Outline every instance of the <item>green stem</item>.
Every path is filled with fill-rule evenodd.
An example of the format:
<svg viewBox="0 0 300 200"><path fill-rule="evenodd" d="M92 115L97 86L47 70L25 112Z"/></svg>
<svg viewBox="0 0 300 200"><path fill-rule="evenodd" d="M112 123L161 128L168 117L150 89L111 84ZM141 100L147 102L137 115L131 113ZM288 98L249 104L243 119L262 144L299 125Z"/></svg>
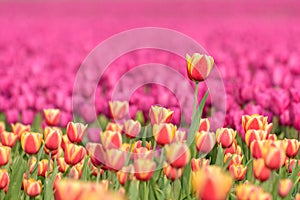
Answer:
<svg viewBox="0 0 300 200"><path fill-rule="evenodd" d="M100 181L100 173L101 169L99 165L97 168L97 177L96 182L99 183Z"/></svg>
<svg viewBox="0 0 300 200"><path fill-rule="evenodd" d="M199 82L196 82L195 85L194 99L193 112L193 118L196 112L198 102L198 98L199 86Z"/></svg>

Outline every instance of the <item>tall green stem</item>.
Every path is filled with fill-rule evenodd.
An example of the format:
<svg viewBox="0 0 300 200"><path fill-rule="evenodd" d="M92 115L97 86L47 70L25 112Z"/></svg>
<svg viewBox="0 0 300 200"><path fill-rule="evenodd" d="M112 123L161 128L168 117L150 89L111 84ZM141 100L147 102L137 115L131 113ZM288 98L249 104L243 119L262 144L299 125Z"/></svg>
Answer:
<svg viewBox="0 0 300 200"><path fill-rule="evenodd" d="M193 118L196 112L198 101L199 86L199 82L196 82L195 85L194 99L193 110Z"/></svg>

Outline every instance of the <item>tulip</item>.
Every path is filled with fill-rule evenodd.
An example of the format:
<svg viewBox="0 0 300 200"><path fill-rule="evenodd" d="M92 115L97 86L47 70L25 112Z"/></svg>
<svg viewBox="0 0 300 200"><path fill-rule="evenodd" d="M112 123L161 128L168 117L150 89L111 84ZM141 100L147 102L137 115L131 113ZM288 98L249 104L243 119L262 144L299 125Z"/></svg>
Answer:
<svg viewBox="0 0 300 200"><path fill-rule="evenodd" d="M267 138L267 140L272 140L273 141L277 140L277 135L273 134L269 134Z"/></svg>
<svg viewBox="0 0 300 200"><path fill-rule="evenodd" d="M289 158L293 158L293 157L297 156L298 153L300 148L300 142L298 140L294 139L285 139L284 141L286 144L286 154Z"/></svg>
<svg viewBox="0 0 300 200"><path fill-rule="evenodd" d="M119 181L119 183L123 186L125 185L128 179L131 180L133 179L133 165L129 165L129 166L124 167L119 171L117 173L117 177Z"/></svg>
<svg viewBox="0 0 300 200"><path fill-rule="evenodd" d="M56 128L48 127L46 127L44 131L44 133L45 147L51 151L56 150L61 146L62 137L62 133L60 129Z"/></svg>
<svg viewBox="0 0 300 200"><path fill-rule="evenodd" d="M198 151L199 152L203 154L208 154L213 148L216 142L216 137L214 133L205 131L199 131L201 132L196 132L195 139L196 146Z"/></svg>
<svg viewBox="0 0 300 200"><path fill-rule="evenodd" d="M295 197L295 200L300 200L300 193L297 193Z"/></svg>
<svg viewBox="0 0 300 200"><path fill-rule="evenodd" d="M252 116L246 115L242 116L242 125L245 132L252 129L257 130L268 130L270 129L270 125L268 125L267 121L268 117L266 117L256 114L250 115Z"/></svg>
<svg viewBox="0 0 300 200"><path fill-rule="evenodd" d="M172 167L177 168L183 168L189 161L191 156L190 151L186 143L178 142L177 143L173 143L169 145L165 146L166 157L168 162Z"/></svg>
<svg viewBox="0 0 300 200"><path fill-rule="evenodd" d="M200 158L196 159L197 158L192 158L191 161L191 167L192 171L197 171L201 169L203 167L209 166L210 162L210 160L204 158Z"/></svg>
<svg viewBox="0 0 300 200"><path fill-rule="evenodd" d="M175 137L173 140L175 142L185 142L187 137L187 132L183 130L176 130Z"/></svg>
<svg viewBox="0 0 300 200"><path fill-rule="evenodd" d="M71 143L69 144L67 144L65 148L64 155L65 162L70 165L75 165L81 161L84 157L85 155L85 151L84 147Z"/></svg>
<svg viewBox="0 0 300 200"><path fill-rule="evenodd" d="M174 168L168 164L166 164L166 165L163 169L163 171L166 177L171 180L173 181L180 178L181 177L183 172L183 168Z"/></svg>
<svg viewBox="0 0 300 200"><path fill-rule="evenodd" d="M121 133L123 129L123 126L121 124L109 122L106 127L106 131L111 131L120 132Z"/></svg>
<svg viewBox="0 0 300 200"><path fill-rule="evenodd" d="M122 144L122 137L120 132L114 131L105 131L100 135L102 146L103 144L104 149L119 148L117 149L121 148Z"/></svg>
<svg viewBox="0 0 300 200"><path fill-rule="evenodd" d="M229 169L231 165L237 165L242 164L243 156L242 154L242 156L237 154L233 154L227 153L226 155L225 153L224 159L224 163L225 163L230 159L231 159L229 163L228 168Z"/></svg>
<svg viewBox="0 0 300 200"><path fill-rule="evenodd" d="M236 131L232 130L234 129L226 128L219 128L218 130L217 128L216 135L216 139L219 145L220 144L221 144L223 148L227 148L231 146L233 142L236 135Z"/></svg>
<svg viewBox="0 0 300 200"><path fill-rule="evenodd" d="M120 120L123 119L127 114L128 116L129 110L129 105L128 101L110 101L109 104L109 106L112 118L116 120Z"/></svg>
<svg viewBox="0 0 300 200"><path fill-rule="evenodd" d="M25 153L29 154L30 155L38 153L42 144L42 135L39 133L33 132L29 132L27 131L23 133L21 139L21 145Z"/></svg>
<svg viewBox="0 0 300 200"><path fill-rule="evenodd" d="M136 138L139 134L141 129L141 125L140 122L132 120L128 120L124 122L124 129L125 135L129 138Z"/></svg>
<svg viewBox="0 0 300 200"><path fill-rule="evenodd" d="M186 56L187 68L188 76L192 81L199 82L203 81L207 78L210 73L212 69L214 64L214 59L210 56L204 55L197 53L195 53L191 56L187 54Z"/></svg>
<svg viewBox="0 0 300 200"><path fill-rule="evenodd" d="M45 120L47 125L50 126L56 126L58 124L60 116L60 110L58 109L44 109L43 111Z"/></svg>
<svg viewBox="0 0 300 200"><path fill-rule="evenodd" d="M253 157L257 159L259 158L263 158L264 150L265 150L264 148L266 144L266 141L262 140L256 140L252 142L250 146L250 151Z"/></svg>
<svg viewBox="0 0 300 200"><path fill-rule="evenodd" d="M285 163L286 168L289 173L293 173L292 172L296 166L297 164L297 160L295 159L289 159L291 160L287 159ZM300 160L298 160L298 166L300 166Z"/></svg>
<svg viewBox="0 0 300 200"><path fill-rule="evenodd" d="M263 130L258 130L250 129L252 130L248 130L245 135L245 141L248 147L250 147L251 143L256 140L263 140L267 139L268 135L267 137L267 132Z"/></svg>
<svg viewBox="0 0 300 200"><path fill-rule="evenodd" d="M27 179L23 180L23 185L25 193L29 196L32 197L38 196L41 193L42 189L42 184L40 180L36 180L32 178L31 178L27 180L25 180Z"/></svg>
<svg viewBox="0 0 300 200"><path fill-rule="evenodd" d="M140 148L135 148L133 151L134 155L133 153L133 158L138 159L136 158L152 159L153 157L154 151L152 150L150 150L145 147L138 147Z"/></svg>
<svg viewBox="0 0 300 200"><path fill-rule="evenodd" d="M238 147L237 142L236 140L233 140L233 142L231 146L227 148L224 149L224 155L228 153L232 154L236 153Z"/></svg>
<svg viewBox="0 0 300 200"><path fill-rule="evenodd" d="M99 166L105 165L106 159L106 152L102 145L97 143L88 143L86 147L87 150L93 164L94 165L98 167Z"/></svg>
<svg viewBox="0 0 300 200"><path fill-rule="evenodd" d="M134 161L134 174L136 178L137 179L141 181L146 181L150 180L152 176L155 169L156 165L154 161L149 159L137 159L135 160Z"/></svg>
<svg viewBox="0 0 300 200"><path fill-rule="evenodd" d="M231 175L235 180L240 181L244 179L247 171L247 167L244 166L240 164L234 164L229 167L229 172L230 170Z"/></svg>
<svg viewBox="0 0 300 200"><path fill-rule="evenodd" d="M69 122L67 126L67 130L66 130L68 138L72 143L80 143L82 140L84 136L88 125L85 125L81 123L77 123Z"/></svg>
<svg viewBox="0 0 300 200"><path fill-rule="evenodd" d="M260 158L261 159L254 159L253 162L253 173L255 178L263 182L264 181L268 180L270 176L271 172L271 170L265 166L265 164L264 159Z"/></svg>
<svg viewBox="0 0 300 200"><path fill-rule="evenodd" d="M272 200L272 196L268 193L264 192L262 188L260 187L255 186L250 184L241 184L236 187L236 194L237 200L253 199L268 200Z"/></svg>
<svg viewBox="0 0 300 200"><path fill-rule="evenodd" d="M233 182L231 176L224 172L223 171L220 167L216 166L209 166L205 168L204 168L192 173L192 186L197 198L203 200L209 200L213 199L224 200L226 199L230 191Z"/></svg>
<svg viewBox="0 0 300 200"><path fill-rule="evenodd" d="M106 152L106 167L107 167L111 170L115 171L119 171L124 165L126 161L127 152L121 151L123 150L115 149L108 149Z"/></svg>
<svg viewBox="0 0 300 200"><path fill-rule="evenodd" d="M210 123L209 119L205 118L201 119L200 120L200 125L198 130L199 132L204 131L208 132L210 129Z"/></svg>
<svg viewBox="0 0 300 200"><path fill-rule="evenodd" d="M52 159L49 166L49 160L45 159L42 159L42 160L38 162L38 175L41 176L45 177L47 172L48 172L48 173L53 171L53 164ZM50 167L50 168L47 167L51 166Z"/></svg>
<svg viewBox="0 0 300 200"><path fill-rule="evenodd" d="M9 182L10 182L10 178L6 169L0 169L0 190L7 188L8 188Z"/></svg>
<svg viewBox="0 0 300 200"><path fill-rule="evenodd" d="M52 188L54 192L56 191L58 183L59 183L63 176L64 175L60 172L56 174L53 184L53 188Z"/></svg>
<svg viewBox="0 0 300 200"><path fill-rule="evenodd" d="M68 177L74 179L78 180L80 179L82 175L82 171L83 165L80 163L77 164L71 167L70 171L68 175Z"/></svg>
<svg viewBox="0 0 300 200"><path fill-rule="evenodd" d="M135 142L133 146L133 149L142 147L142 142L143 141L139 140ZM145 147L149 150L153 149L152 148L151 143L151 141L148 142L147 140L145 143Z"/></svg>
<svg viewBox="0 0 300 200"><path fill-rule="evenodd" d="M27 131L30 131L30 127L29 125L25 125L20 123L15 123L17 124L11 124L12 130L13 133L18 136L18 139L21 139L22 134Z"/></svg>
<svg viewBox="0 0 300 200"><path fill-rule="evenodd" d="M175 136L176 130L177 129L176 126L170 123L164 123L160 124L154 124L153 127L153 135L157 143L158 144L163 145L170 144L173 140Z"/></svg>
<svg viewBox="0 0 300 200"><path fill-rule="evenodd" d="M289 193L293 185L293 183L291 179L283 179L279 181L278 189L278 193L280 197L285 198Z"/></svg>
<svg viewBox="0 0 300 200"><path fill-rule="evenodd" d="M266 147L265 154L263 157L264 157L265 165L272 170L276 170L283 166L285 162L286 157L285 152L285 150L281 148L276 146L271 146L271 145L268 147Z"/></svg>
<svg viewBox="0 0 300 200"><path fill-rule="evenodd" d="M66 171L69 167L70 166L66 163L64 158L62 157L61 157L57 159L58 170L62 173L66 172Z"/></svg>
<svg viewBox="0 0 300 200"><path fill-rule="evenodd" d="M157 124L165 123L169 123L174 113L174 111L172 111L169 109L163 107L157 106L151 106L149 113L150 117L150 120L152 125Z"/></svg>
<svg viewBox="0 0 300 200"><path fill-rule="evenodd" d="M0 133L0 136L2 145L7 146L12 148L15 144L18 138L18 136L11 132L2 131L4 132Z"/></svg>

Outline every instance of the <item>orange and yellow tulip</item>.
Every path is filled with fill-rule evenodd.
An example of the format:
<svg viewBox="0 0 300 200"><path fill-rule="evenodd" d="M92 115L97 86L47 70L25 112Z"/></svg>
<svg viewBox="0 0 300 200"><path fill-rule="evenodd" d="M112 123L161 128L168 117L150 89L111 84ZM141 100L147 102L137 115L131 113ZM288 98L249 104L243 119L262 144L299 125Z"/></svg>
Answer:
<svg viewBox="0 0 300 200"><path fill-rule="evenodd" d="M39 133L26 131L26 132L23 133L21 139L21 145L25 153L29 154L30 155L38 153L42 144L42 134Z"/></svg>
<svg viewBox="0 0 300 200"><path fill-rule="evenodd" d="M167 145L163 148L165 148L166 156L168 162L172 167L177 168L182 168L186 165L187 165L190 159L191 155L190 150L186 143L182 142L175 142L177 143L172 143L169 145Z"/></svg>
<svg viewBox="0 0 300 200"><path fill-rule="evenodd" d="M194 53L191 57L188 53L186 56L187 68L188 76L192 81L199 82L203 81L207 78L211 71L213 67L214 63L214 59L210 56L197 53Z"/></svg>
<svg viewBox="0 0 300 200"><path fill-rule="evenodd" d="M64 153L64 158L66 163L70 165L75 165L81 161L82 161L85 155L85 151L84 147L71 143L69 144L67 144Z"/></svg>
<svg viewBox="0 0 300 200"><path fill-rule="evenodd" d="M163 123L159 124L154 124L153 127L153 135L157 143L157 144L162 145L170 144L173 140L175 136L176 130L177 129L176 126L170 123Z"/></svg>
<svg viewBox="0 0 300 200"><path fill-rule="evenodd" d="M218 130L217 128L216 135L216 139L217 143L222 145L223 148L227 148L230 147L235 139L236 133L237 132L230 128L219 128Z"/></svg>
<svg viewBox="0 0 300 200"><path fill-rule="evenodd" d="M44 109L43 111L45 120L47 125L50 126L56 126L58 124L60 116L60 110L58 109Z"/></svg>
<svg viewBox="0 0 300 200"><path fill-rule="evenodd" d="M165 123L169 123L174 113L174 111L172 111L169 109L163 107L157 106L151 106L149 113L150 119L152 125L156 124Z"/></svg>
<svg viewBox="0 0 300 200"><path fill-rule="evenodd" d="M72 143L80 143L82 140L86 132L87 127L88 126L81 123L77 123L69 122L67 126L67 130L66 130L68 138Z"/></svg>
<svg viewBox="0 0 300 200"><path fill-rule="evenodd" d="M18 136L11 132L2 131L4 132L0 133L0 136L2 145L10 147L13 147L15 144L18 138Z"/></svg>

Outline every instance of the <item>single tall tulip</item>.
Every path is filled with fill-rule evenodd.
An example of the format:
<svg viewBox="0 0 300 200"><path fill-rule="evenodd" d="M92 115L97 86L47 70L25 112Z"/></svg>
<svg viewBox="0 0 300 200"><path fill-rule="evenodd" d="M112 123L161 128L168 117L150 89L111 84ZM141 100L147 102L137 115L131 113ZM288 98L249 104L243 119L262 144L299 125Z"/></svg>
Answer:
<svg viewBox="0 0 300 200"><path fill-rule="evenodd" d="M29 132L27 131L23 133L21 139L21 145L25 153L29 154L30 155L38 153L42 144L42 134L34 132Z"/></svg>
<svg viewBox="0 0 300 200"><path fill-rule="evenodd" d="M188 77L193 81L198 82L203 81L207 78L210 73L212 69L214 64L214 60L211 56L203 55L198 53L194 53L191 57L188 53L186 56L187 67Z"/></svg>

